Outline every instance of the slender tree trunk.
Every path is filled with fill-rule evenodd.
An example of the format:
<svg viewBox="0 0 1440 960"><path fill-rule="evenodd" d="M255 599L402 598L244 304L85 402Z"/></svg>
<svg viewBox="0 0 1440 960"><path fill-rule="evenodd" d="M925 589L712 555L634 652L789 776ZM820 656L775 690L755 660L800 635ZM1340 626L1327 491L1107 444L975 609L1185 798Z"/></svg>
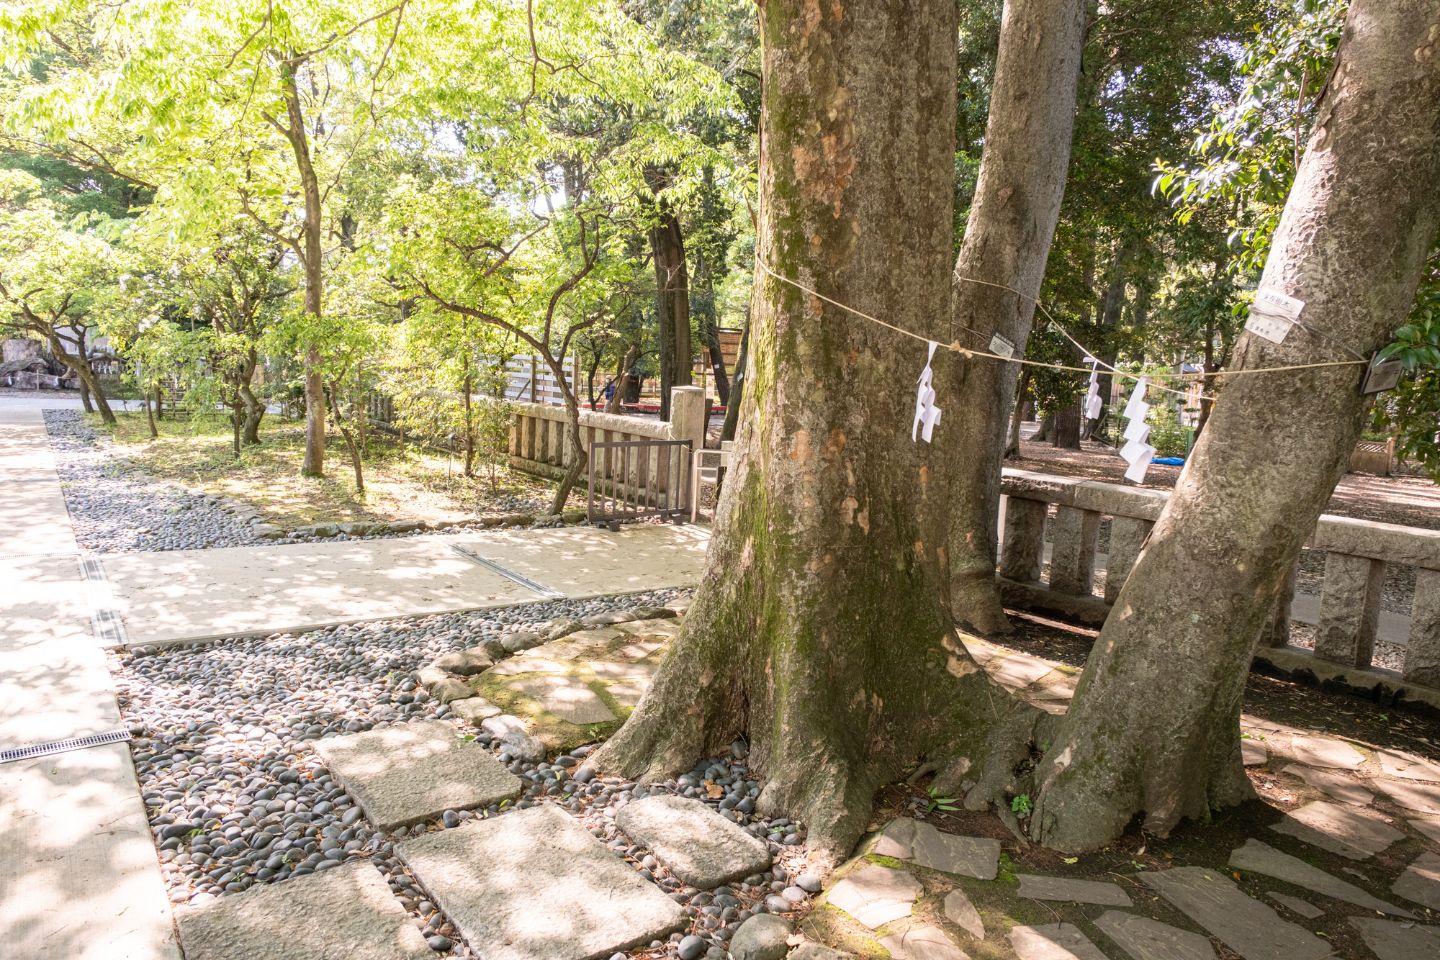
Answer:
<svg viewBox="0 0 1440 960"><path fill-rule="evenodd" d="M1016 356L1023 356L1032 325L1034 309L1059 214L1071 144L1088 0L1005 0L983 158L962 247L955 266L955 277L978 279L1017 290L1021 295L957 278L953 290L954 339L979 343L998 333L1013 344ZM954 406L966 412L955 447L964 452L951 496L955 501L950 556L954 577L955 614L983 633L1009 630L994 580L997 555L996 529L1002 461L1018 366L979 358L966 364Z"/></svg>
<svg viewBox="0 0 1440 960"><path fill-rule="evenodd" d="M264 404L256 397L248 382L240 385L240 394L244 405L245 413L242 435L242 442L247 445L257 445L261 443L259 431L265 412Z"/></svg>
<svg viewBox="0 0 1440 960"><path fill-rule="evenodd" d="M632 343L627 346L627 350L618 367L614 382L614 389L605 407L605 413L615 413L619 411L626 392L629 388L631 377L631 369L638 360L640 351L639 345Z"/></svg>
<svg viewBox="0 0 1440 960"><path fill-rule="evenodd" d="M571 445L572 459L563 476L552 500L551 513L555 515L562 514L571 492L588 463L588 455L584 446L579 419L580 413L578 399L563 375L561 363L546 353L542 356L558 378L567 414L568 438Z"/></svg>
<svg viewBox="0 0 1440 960"><path fill-rule="evenodd" d="M91 401L90 393L89 389L84 380L79 381L79 391L82 404L82 409L87 413L94 413L95 409Z"/></svg>
<svg viewBox="0 0 1440 960"><path fill-rule="evenodd" d="M733 441L736 435L742 406L747 366L749 361L750 323L747 310L747 320L742 334L735 371L720 437L722 442Z"/></svg>
<svg viewBox="0 0 1440 960"><path fill-rule="evenodd" d="M1252 795L1241 764L1238 718L1250 657L1302 546L1346 465L1369 402L1359 391L1362 372L1358 365L1228 377L1223 395L1097 640L1062 729L1037 770L1039 789L1032 830L1046 845L1079 851L1107 844L1141 813L1146 831L1164 836L1183 818L1203 818ZM1324 339L1293 329L1279 345L1247 332L1237 346L1233 371L1335 360L1337 341L1365 355L1385 344L1412 309L1423 264L1440 222L1440 0L1353 0L1311 138L1269 253L1261 285L1304 301L1302 319Z"/></svg>
<svg viewBox="0 0 1440 960"><path fill-rule="evenodd" d="M706 259L701 253L696 255L696 281L704 307L700 314L699 328L709 359L717 398L721 405L728 405L730 390L729 376L726 369L716 316L712 272Z"/></svg>
<svg viewBox="0 0 1440 960"><path fill-rule="evenodd" d="M152 405L150 401L149 393L142 388L141 393L142 401L142 405L146 414L150 438L154 439L158 438L158 431Z"/></svg>
<svg viewBox="0 0 1440 960"><path fill-rule="evenodd" d="M750 368L735 462L722 494L704 577L687 621L645 696L623 728L595 756L598 767L645 778L673 775L738 736L749 737L751 769L766 781L758 806L803 820L813 852L831 857L845 854L868 822L874 791L930 755L982 735L1007 701L960 645L944 602L950 576L944 558L956 435L942 418L932 446L910 437L911 386L926 360L926 347L761 273L757 275ZM931 309L949 290L957 9L951 0L845 6L771 0L759 7L764 82L757 255L774 273L906 329L944 340L947 324ZM934 358L938 384L954 374L955 357L943 351Z"/></svg>
<svg viewBox="0 0 1440 960"><path fill-rule="evenodd" d="M340 407L339 390L339 382L332 382L329 386L328 393L335 423L345 443L351 462L357 493L364 495L365 488L362 457L360 447L355 435L347 424ZM352 418L355 410L352 404Z"/></svg>
<svg viewBox="0 0 1440 960"><path fill-rule="evenodd" d="M1055 422L1056 418L1054 413L1046 413L1041 420L1039 427L1035 435L1031 438L1033 442L1038 443L1050 442L1055 430Z"/></svg>
<svg viewBox="0 0 1440 960"><path fill-rule="evenodd" d="M1004 452L1005 459L1019 456L1020 452L1021 428L1027 400L1026 396L1032 375L1031 371L1027 368L1021 372L1015 399L1014 410L1010 419L1009 431Z"/></svg>
<svg viewBox="0 0 1440 960"><path fill-rule="evenodd" d="M322 202L318 178L312 164L305 122L299 99L294 64L287 63L280 69L287 111L287 124L283 129L291 145L301 183L304 202L304 218L300 250L305 281L304 309L318 325L322 309L323 266L322 261ZM324 476L325 442L325 394L321 368L322 358L318 344L311 342L304 351L304 384L306 436L301 475Z"/></svg>
<svg viewBox="0 0 1440 960"><path fill-rule="evenodd" d="M468 478L474 476L475 445L475 436L473 422L472 397L473 383L467 356L466 363L466 374L462 385L463 395L463 410L465 435L464 460L464 475Z"/></svg>
<svg viewBox="0 0 1440 960"><path fill-rule="evenodd" d="M116 418L100 385L97 376L84 357L76 357L65 351L56 339L51 345L61 363L72 371L80 382L82 389L82 399L87 392L95 408L86 407L87 412L99 412L103 422L109 425L117 424Z"/></svg>
<svg viewBox="0 0 1440 960"><path fill-rule="evenodd" d="M650 233L657 288L657 319L660 329L662 381L661 402L661 418L669 420L670 387L687 386L692 383L689 308L689 286L683 238L679 222L667 203L662 198L658 203L657 220Z"/></svg>

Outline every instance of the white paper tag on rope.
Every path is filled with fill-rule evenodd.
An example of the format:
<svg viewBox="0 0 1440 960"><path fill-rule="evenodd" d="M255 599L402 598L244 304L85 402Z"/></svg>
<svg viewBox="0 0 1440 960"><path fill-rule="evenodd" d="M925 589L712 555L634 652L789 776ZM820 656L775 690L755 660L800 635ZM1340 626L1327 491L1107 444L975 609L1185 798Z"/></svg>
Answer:
<svg viewBox="0 0 1440 960"><path fill-rule="evenodd" d="M1013 356L1015 351L1014 345L1006 338L997 332L992 337L989 342L989 352L998 356L1009 358Z"/></svg>
<svg viewBox="0 0 1440 960"><path fill-rule="evenodd" d="M1129 463L1133 464L1148 445L1143 439L1131 439L1120 449L1120 455Z"/></svg>
<svg viewBox="0 0 1440 960"><path fill-rule="evenodd" d="M929 340L926 365L922 371L917 385L916 406L912 429L912 442L918 438L930 444L934 428L941 418L941 409L935 405L936 393L932 386L933 374L931 363L938 344Z"/></svg>
<svg viewBox="0 0 1440 960"><path fill-rule="evenodd" d="M1138 484L1143 483L1156 449L1146 445L1142 455L1130 464L1124 475L1126 479Z"/></svg>
<svg viewBox="0 0 1440 960"><path fill-rule="evenodd" d="M1148 378L1141 377L1123 412L1125 418L1131 420L1143 420L1148 412L1149 406L1145 401L1146 390L1148 386Z"/></svg>
<svg viewBox="0 0 1440 960"><path fill-rule="evenodd" d="M1304 302L1272 288L1260 288L1256 293L1245 329L1276 344L1282 342L1299 319L1305 306Z"/></svg>
<svg viewBox="0 0 1440 960"><path fill-rule="evenodd" d="M1129 421L1122 435L1128 441L1137 441L1143 443L1147 441L1150 430L1150 426L1143 421L1138 419Z"/></svg>
<svg viewBox="0 0 1440 960"><path fill-rule="evenodd" d="M1085 415L1087 419L1094 420L1098 420L1101 416L1103 412L1103 405L1100 396L1096 393L1092 393L1086 397Z"/></svg>

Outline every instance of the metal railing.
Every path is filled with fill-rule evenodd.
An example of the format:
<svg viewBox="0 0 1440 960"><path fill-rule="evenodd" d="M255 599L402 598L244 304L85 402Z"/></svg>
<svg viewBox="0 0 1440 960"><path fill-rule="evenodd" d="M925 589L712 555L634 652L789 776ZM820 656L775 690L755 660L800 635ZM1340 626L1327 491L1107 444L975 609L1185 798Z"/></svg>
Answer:
<svg viewBox="0 0 1440 960"><path fill-rule="evenodd" d="M669 440L647 439L591 443L588 460L587 520L616 530L622 522L656 516L677 523L683 522L690 510L690 501L693 494L690 469L691 441L687 439Z"/></svg>

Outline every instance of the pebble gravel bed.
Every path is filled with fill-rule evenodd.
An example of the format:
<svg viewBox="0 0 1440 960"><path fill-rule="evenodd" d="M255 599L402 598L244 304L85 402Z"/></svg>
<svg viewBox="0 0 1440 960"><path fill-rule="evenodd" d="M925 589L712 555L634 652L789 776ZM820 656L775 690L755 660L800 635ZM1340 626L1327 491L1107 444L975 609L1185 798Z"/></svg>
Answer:
<svg viewBox="0 0 1440 960"><path fill-rule="evenodd" d="M241 546L259 543L249 523L225 510L219 498L189 492L180 487L154 478L119 454L111 444L104 443L78 410L45 410L44 417L68 509L80 548L100 552L135 552Z"/></svg>
<svg viewBox="0 0 1440 960"><path fill-rule="evenodd" d="M134 736L131 749L170 898L175 903L198 902L367 858L379 868L434 950L461 958L475 955L393 853L396 839L454 827L478 816L505 816L505 809L447 811L438 820L387 833L374 829L311 748L317 739L425 717L448 719L527 783L516 809L551 801L570 811L599 839L685 907L693 919L690 929L631 955L724 958L724 945L744 919L761 912L795 915L819 889L818 878L799 875L804 831L784 818L763 820L753 812L761 784L749 773L744 742L673 780L643 787L618 778L597 776L583 764L593 745L536 763L514 759L484 733L463 723L418 687L412 673L436 657L541 624L684 601L690 590L664 590L646 594L543 602L475 612L344 625L307 633L230 640L199 647L133 651L112 656L124 721ZM707 892L687 887L615 829L614 814L632 799L660 792L699 798L768 843L777 855L771 872Z"/></svg>
<svg viewBox="0 0 1440 960"><path fill-rule="evenodd" d="M82 549L105 553L203 549L207 548L403 538L437 533L440 525L411 522L390 530L386 524L361 523L366 533L344 532L338 524L324 524L295 531L274 531L265 536L243 513L254 509L231 503L220 497L192 491L152 475L90 427L79 410L47 410L43 413L77 542ZM446 533L495 527L495 517L519 516L523 527L563 526L561 519L542 516L549 503L535 496L502 495L488 504L491 513L475 519L444 523Z"/></svg>

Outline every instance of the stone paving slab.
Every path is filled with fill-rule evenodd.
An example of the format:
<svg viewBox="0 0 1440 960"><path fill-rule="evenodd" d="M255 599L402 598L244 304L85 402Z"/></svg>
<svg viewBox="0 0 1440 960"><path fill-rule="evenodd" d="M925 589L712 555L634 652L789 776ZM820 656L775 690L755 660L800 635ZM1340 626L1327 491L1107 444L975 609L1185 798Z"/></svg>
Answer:
<svg viewBox="0 0 1440 960"><path fill-rule="evenodd" d="M384 831L438 817L445 811L483 807L519 796L523 784L483 748L462 740L453 726L441 720L421 720L315 741L315 749L337 781L353 796L369 821Z"/></svg>
<svg viewBox="0 0 1440 960"><path fill-rule="evenodd" d="M1242 846L1231 852L1229 866L1282 880L1316 893L1383 913L1405 917L1414 917L1410 912L1382 901L1354 885L1255 839L1250 839Z"/></svg>
<svg viewBox="0 0 1440 960"><path fill-rule="evenodd" d="M1355 781L1338 774L1328 771L1312 769L1299 764L1288 764L1280 773L1294 776L1320 791L1332 799L1357 806L1367 806L1374 800L1374 794Z"/></svg>
<svg viewBox="0 0 1440 960"><path fill-rule="evenodd" d="M576 820L551 803L399 842L396 851L468 942L488 960L602 960L617 952L658 939L684 928L690 920L681 907L601 844Z"/></svg>
<svg viewBox="0 0 1440 960"><path fill-rule="evenodd" d="M1012 947L1021 960L1107 960L1104 954L1074 925L1066 923L1030 926L1016 926L1009 931L1009 939Z"/></svg>
<svg viewBox="0 0 1440 960"><path fill-rule="evenodd" d="M237 635L293 631L346 622L484 608L542 599L541 594L468 560L451 549L443 536L106 555L101 558L132 645L165 644Z"/></svg>
<svg viewBox="0 0 1440 960"><path fill-rule="evenodd" d="M1280 753L1311 767L1338 769L1355 769L1364 762L1365 756L1354 747L1343 741L1327 737L1301 734L1290 736L1288 744L1283 741L1278 746L1274 746L1274 752Z"/></svg>
<svg viewBox="0 0 1440 960"><path fill-rule="evenodd" d="M1427 814L1440 814L1440 786L1421 782L1404 781L1381 777L1370 781L1370 785L1384 793L1402 807Z"/></svg>
<svg viewBox="0 0 1440 960"><path fill-rule="evenodd" d="M1420 833L1437 844L1440 844L1440 820L1416 819L1410 819L1407 822Z"/></svg>
<svg viewBox="0 0 1440 960"><path fill-rule="evenodd" d="M376 868L367 861L356 861L336 868L222 897L202 906L177 910L177 921L187 960L431 960L435 956Z"/></svg>
<svg viewBox="0 0 1440 960"><path fill-rule="evenodd" d="M902 817L894 819L883 829L873 848L875 854L909 861L930 869L985 880L993 880L997 875L1001 844L997 839L971 837L943 833L930 823Z"/></svg>
<svg viewBox="0 0 1440 960"><path fill-rule="evenodd" d="M914 901L921 894L922 886L910 873L871 863L863 863L826 891L826 902L842 910L872 930L892 921L911 915Z"/></svg>
<svg viewBox="0 0 1440 960"><path fill-rule="evenodd" d="M894 960L969 960L968 955L958 948L945 931L932 925L912 928L901 933L892 934L880 940L880 944L887 949Z"/></svg>
<svg viewBox="0 0 1440 960"><path fill-rule="evenodd" d="M1405 869L1392 887L1394 893L1411 901L1440 912L1440 854L1433 852L1424 852Z"/></svg>
<svg viewBox="0 0 1440 960"><path fill-rule="evenodd" d="M1372 814L1362 813L1353 807L1336 805L1325 801L1313 801L1287 814L1283 820L1270 826L1273 831L1293 836L1315 846L1351 859L1362 860L1384 850L1396 841L1404 838L1404 834Z"/></svg>
<svg viewBox="0 0 1440 960"><path fill-rule="evenodd" d="M978 940L985 940L985 929L982 918L963 890L958 887L948 893L943 901L942 910L946 918Z"/></svg>
<svg viewBox="0 0 1440 960"><path fill-rule="evenodd" d="M1324 915L1324 911L1303 899L1275 891L1268 891L1265 895L1300 917L1313 920Z"/></svg>
<svg viewBox="0 0 1440 960"><path fill-rule="evenodd" d="M0 956L17 960L180 960L171 914L127 745L122 743L0 765Z"/></svg>
<svg viewBox="0 0 1440 960"><path fill-rule="evenodd" d="M650 849L661 863L685 884L702 889L710 889L733 880L770 869L771 856L765 842L747 832L698 800L669 796L654 796L631 802L620 809L615 818L617 828L637 843Z"/></svg>
<svg viewBox="0 0 1440 960"><path fill-rule="evenodd" d="M1096 926L1124 949L1133 960L1214 960L1215 950L1206 937L1139 915L1112 910L1104 913L1095 922Z"/></svg>
<svg viewBox="0 0 1440 960"><path fill-rule="evenodd" d="M1358 931L1366 944L1379 960L1418 960L1440 956L1440 927L1398 923L1394 921L1375 918L1352 917L1348 920Z"/></svg>
<svg viewBox="0 0 1440 960"><path fill-rule="evenodd" d="M1378 755L1382 771L1386 776L1395 778L1434 782L1440 782L1440 765L1404 752L1388 750L1379 750Z"/></svg>
<svg viewBox="0 0 1440 960"><path fill-rule="evenodd" d="M1179 867L1168 870L1140 873L1140 879L1194 921L1247 960L1321 960L1332 954L1329 944L1293 923L1282 920L1272 908L1242 893L1233 882L1212 870L1199 867Z"/></svg>
<svg viewBox="0 0 1440 960"><path fill-rule="evenodd" d="M1127 893L1114 883L1098 881L1024 874L1018 874L1019 885L1018 896L1032 899L1094 904L1127 908L1133 904Z"/></svg>

